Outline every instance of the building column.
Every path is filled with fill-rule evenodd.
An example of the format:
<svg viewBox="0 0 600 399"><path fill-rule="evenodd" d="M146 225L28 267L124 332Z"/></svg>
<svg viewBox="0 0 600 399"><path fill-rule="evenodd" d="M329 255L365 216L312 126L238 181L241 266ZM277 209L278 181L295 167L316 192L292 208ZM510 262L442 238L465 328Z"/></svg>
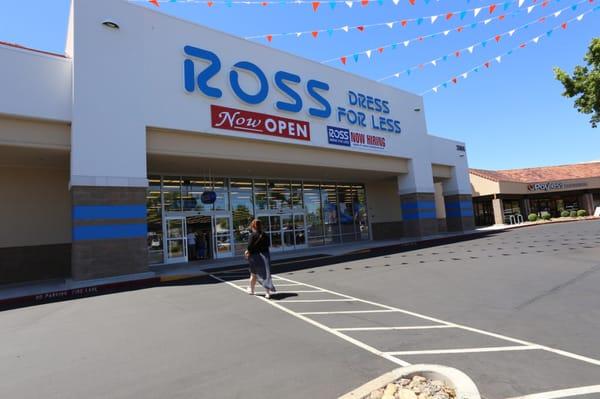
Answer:
<svg viewBox="0 0 600 399"><path fill-rule="evenodd" d="M581 195L579 199L580 203L580 209L584 209L587 211L588 215L593 215L594 213L594 204L593 197L592 193L585 193Z"/></svg>
<svg viewBox="0 0 600 399"><path fill-rule="evenodd" d="M405 235L409 237L417 237L437 234L439 231L436 216L435 202L434 193L412 193L400 195L402 215L403 219L403 226Z"/></svg>
<svg viewBox="0 0 600 399"><path fill-rule="evenodd" d="M115 187L77 186L71 188L72 196L73 217L72 246L72 277L76 280L92 279L124 274L140 273L148 270L147 251L146 196L146 189L142 187Z"/></svg>
<svg viewBox="0 0 600 399"><path fill-rule="evenodd" d="M494 198L492 201L493 212L494 216L494 223L497 224L504 224L504 216L502 200L499 198Z"/></svg>
<svg viewBox="0 0 600 399"><path fill-rule="evenodd" d="M523 210L522 215L525 221L527 221L528 216L531 212L531 204L529 198L525 198L522 202L523 206Z"/></svg>
<svg viewBox="0 0 600 399"><path fill-rule="evenodd" d="M448 195L444 197L446 213L446 222L448 231L465 231L474 229L474 218L472 196L467 194L457 194L455 195Z"/></svg>

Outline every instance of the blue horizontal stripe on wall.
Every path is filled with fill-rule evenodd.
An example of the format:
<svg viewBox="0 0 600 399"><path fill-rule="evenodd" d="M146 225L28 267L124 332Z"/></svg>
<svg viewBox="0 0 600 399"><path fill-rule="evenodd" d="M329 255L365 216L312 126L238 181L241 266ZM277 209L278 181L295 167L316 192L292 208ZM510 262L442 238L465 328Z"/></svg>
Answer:
<svg viewBox="0 0 600 399"><path fill-rule="evenodd" d="M436 214L435 210L433 211L425 211L413 213L403 214L402 216L404 221L405 220L416 220L421 219L436 218Z"/></svg>
<svg viewBox="0 0 600 399"><path fill-rule="evenodd" d="M137 204L135 205L78 205L73 207L73 220L86 220L109 219L125 219L146 218L146 204Z"/></svg>
<svg viewBox="0 0 600 399"><path fill-rule="evenodd" d="M430 200L425 200L421 201L402 202L401 207L402 210L425 209L435 209L435 202Z"/></svg>
<svg viewBox="0 0 600 399"><path fill-rule="evenodd" d="M461 209L459 208L466 209L472 209L472 201L464 200L462 201L456 201L446 202L445 205L446 209Z"/></svg>
<svg viewBox="0 0 600 399"><path fill-rule="evenodd" d="M447 209L446 212L446 216L449 217L466 217L473 216L473 210L471 209Z"/></svg>
<svg viewBox="0 0 600 399"><path fill-rule="evenodd" d="M144 224L132 224L110 225L75 226L73 229L73 241L91 240L114 239L128 238L145 237L147 236L147 224L143 223Z"/></svg>

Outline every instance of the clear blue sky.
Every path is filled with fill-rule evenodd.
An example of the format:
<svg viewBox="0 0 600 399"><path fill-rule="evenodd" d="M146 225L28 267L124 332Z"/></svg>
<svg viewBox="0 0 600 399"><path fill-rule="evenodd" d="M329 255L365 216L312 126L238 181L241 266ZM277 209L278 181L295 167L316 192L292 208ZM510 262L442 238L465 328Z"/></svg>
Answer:
<svg viewBox="0 0 600 399"><path fill-rule="evenodd" d="M592 129L588 123L588 116L577 114L570 99L561 97L562 87L553 77L552 67L559 66L569 71L582 60L591 39L600 36L600 12L595 12L537 45L515 53L490 69L471 76L457 85L425 97L429 133L466 141L471 168L501 169L571 163L600 159L599 139L600 129ZM325 2L316 14L310 5L235 6L216 5L209 9L206 5L189 3L163 4L160 11L241 36L375 23L449 12L488 5L495 0L433 0L427 5L421 0L414 6L403 0L396 6L389 0L384 0L383 6L373 2L367 7L354 6L350 9L341 3L332 11ZM337 63L332 64L374 80L465 47L575 3L577 0L553 0L545 7L497 22L441 37L387 51L368 60L363 55L357 64L349 60L347 67ZM50 51L62 52L64 48L69 5L69 0L0 0L0 39ZM471 23L475 20L470 13L462 22L455 17L448 21L440 17L433 25L427 20L421 26L368 28L365 32L336 32L330 37L324 33L316 40L309 36L274 39L271 46L318 61ZM398 87L420 93L535 36L591 7L585 3L575 11L566 11L557 19L551 18L543 24L535 24L509 38L457 58L452 57L444 64L385 82ZM476 20L483 20L489 12L482 10ZM526 0L524 7L533 4L533 0ZM506 13L516 9L514 4Z"/></svg>

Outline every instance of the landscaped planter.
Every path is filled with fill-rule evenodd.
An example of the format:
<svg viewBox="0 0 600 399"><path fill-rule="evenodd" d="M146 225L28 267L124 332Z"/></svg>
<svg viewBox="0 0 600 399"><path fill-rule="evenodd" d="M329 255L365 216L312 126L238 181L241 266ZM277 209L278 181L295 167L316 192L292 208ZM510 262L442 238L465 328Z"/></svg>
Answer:
<svg viewBox="0 0 600 399"><path fill-rule="evenodd" d="M372 392L384 388L388 385L404 378L410 379L416 376L421 376L431 380L441 381L447 386L454 390L456 399L481 399L478 389L472 380L464 373L454 368L438 365L422 364L418 364L396 369L370 381L358 388L338 398L339 399L369 399Z"/></svg>

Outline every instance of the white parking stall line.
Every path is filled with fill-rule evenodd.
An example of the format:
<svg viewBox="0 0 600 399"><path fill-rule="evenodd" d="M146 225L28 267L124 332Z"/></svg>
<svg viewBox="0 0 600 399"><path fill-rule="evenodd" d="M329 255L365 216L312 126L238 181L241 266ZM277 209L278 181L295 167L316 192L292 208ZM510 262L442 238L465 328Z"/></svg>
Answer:
<svg viewBox="0 0 600 399"><path fill-rule="evenodd" d="M539 345L532 342L511 337L459 324L446 321L414 312L391 306L385 305L375 302L361 299L309 284L303 283L305 286L323 290L322 291L338 295L352 299L358 299L360 302L383 308L395 312L399 312L433 322L448 325L460 329L488 336L526 346L534 346L542 350L562 356L578 360L583 362L600 366L600 360L551 347L543 345ZM290 282L299 282L281 276L280 279Z"/></svg>
<svg viewBox="0 0 600 399"><path fill-rule="evenodd" d="M343 311L327 311L305 312L300 312L297 314L304 315L319 315L342 314L350 314L373 313L383 313L396 312L395 310L381 309L378 309L374 310L365 310Z"/></svg>
<svg viewBox="0 0 600 399"><path fill-rule="evenodd" d="M324 293L324 291L320 290L295 290L291 291L277 291L273 294L287 294L306 293ZM256 291L256 293L265 293L265 291ZM245 287L236 286L239 288L241 288L245 290ZM282 303L285 300L281 300Z"/></svg>
<svg viewBox="0 0 600 399"><path fill-rule="evenodd" d="M283 303L281 302L290 303L310 303L329 302L349 302L358 301L354 299L318 299L304 300L300 299L302 300L281 300L278 302Z"/></svg>
<svg viewBox="0 0 600 399"><path fill-rule="evenodd" d="M271 300L269 300L263 297L257 297L261 300L272 306L277 308L293 316L310 324L344 340L355 345L356 346L369 352L383 358L400 366L408 366L411 364L407 362L385 353L365 343L340 332L334 330L329 327L289 309ZM240 291L245 292L245 289L235 285L216 276L212 275L212 277Z"/></svg>
<svg viewBox="0 0 600 399"><path fill-rule="evenodd" d="M410 355L418 355L441 354L451 354L472 353L495 352L514 351L535 350L542 349L537 346L501 346L499 347L488 347L472 348L450 349L419 350L411 351L396 351L386 352L387 354L395 356Z"/></svg>
<svg viewBox="0 0 600 399"><path fill-rule="evenodd" d="M341 328L334 328L334 330L339 331L377 331L400 330L413 330L432 329L455 328L457 328L453 326L447 325L422 325L418 326L407 326L385 327L363 327Z"/></svg>
<svg viewBox="0 0 600 399"><path fill-rule="evenodd" d="M593 393L600 393L600 385L593 385L591 386L585 386L579 387L545 392L509 398L510 399L554 399L565 398L582 395L585 395Z"/></svg>

